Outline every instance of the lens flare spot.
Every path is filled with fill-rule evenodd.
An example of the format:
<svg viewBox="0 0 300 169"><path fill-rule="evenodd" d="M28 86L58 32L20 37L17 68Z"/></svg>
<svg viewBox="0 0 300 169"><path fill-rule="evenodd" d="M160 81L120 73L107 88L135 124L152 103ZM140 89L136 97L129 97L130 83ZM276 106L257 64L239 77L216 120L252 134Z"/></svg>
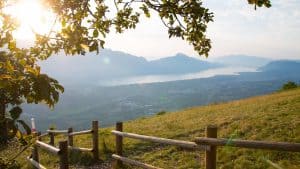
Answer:
<svg viewBox="0 0 300 169"><path fill-rule="evenodd" d="M111 61L110 60L108 57L104 57L103 61L105 65L106 64L110 64Z"/></svg>

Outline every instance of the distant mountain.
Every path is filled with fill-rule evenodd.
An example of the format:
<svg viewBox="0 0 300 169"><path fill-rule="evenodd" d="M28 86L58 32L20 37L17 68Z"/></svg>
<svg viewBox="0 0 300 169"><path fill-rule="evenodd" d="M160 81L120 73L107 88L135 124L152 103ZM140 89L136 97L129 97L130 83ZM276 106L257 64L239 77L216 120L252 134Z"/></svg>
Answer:
<svg viewBox="0 0 300 169"><path fill-rule="evenodd" d="M290 60L280 60L276 61L273 61L264 66L259 68L258 70L266 72L284 72L295 73L299 74L300 72L300 61Z"/></svg>
<svg viewBox="0 0 300 169"><path fill-rule="evenodd" d="M177 54L177 55L164 58L152 61L150 63L155 69L150 71L152 72L150 73L157 74L161 74L162 71L165 74L177 74L188 73L197 72L220 66L220 65L204 61L194 58L188 56L180 53Z"/></svg>
<svg viewBox="0 0 300 169"><path fill-rule="evenodd" d="M151 61L147 61L144 57L139 57L122 52L109 50L110 49L103 49L98 56L94 53L88 54L85 56L62 56L60 55L52 57L45 61L40 63L43 73L44 71L64 84L91 84L101 80L145 75L168 74L180 74L197 72L211 68L218 67L217 64L207 62L180 54L157 60Z"/></svg>
<svg viewBox="0 0 300 169"><path fill-rule="evenodd" d="M248 67L252 67L257 68L265 65L271 61L272 61L271 59L260 57L255 56L241 55L229 55L227 56L222 57L214 59L213 60L213 61L220 64L233 66Z"/></svg>
<svg viewBox="0 0 300 169"><path fill-rule="evenodd" d="M281 80L286 82L289 81L293 81L299 83L300 83L300 62L296 60L276 60L278 61L273 61L264 66L261 67L256 70L259 72L251 73L249 72L241 73L239 77L240 80L249 81L266 81Z"/></svg>

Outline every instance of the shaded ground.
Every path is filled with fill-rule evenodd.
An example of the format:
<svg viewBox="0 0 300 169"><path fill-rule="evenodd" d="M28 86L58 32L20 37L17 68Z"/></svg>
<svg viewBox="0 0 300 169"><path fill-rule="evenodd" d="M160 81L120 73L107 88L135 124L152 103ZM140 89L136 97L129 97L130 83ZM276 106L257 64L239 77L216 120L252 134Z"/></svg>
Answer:
<svg viewBox="0 0 300 169"><path fill-rule="evenodd" d="M111 169L111 162L109 161L105 161L107 162L98 163L100 164L95 164L91 166L71 166L71 168L82 169Z"/></svg>

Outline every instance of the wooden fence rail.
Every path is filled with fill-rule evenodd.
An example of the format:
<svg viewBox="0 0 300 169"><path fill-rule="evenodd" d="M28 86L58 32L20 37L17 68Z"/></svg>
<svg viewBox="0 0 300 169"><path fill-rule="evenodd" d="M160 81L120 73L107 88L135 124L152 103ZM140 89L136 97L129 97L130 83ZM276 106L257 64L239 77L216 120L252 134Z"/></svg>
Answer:
<svg viewBox="0 0 300 169"><path fill-rule="evenodd" d="M169 145L177 146L178 147L196 150L203 150L205 151L210 150L210 146L203 145L199 145L194 142L178 140L162 138L150 136L142 135L131 133L123 132L123 124L122 122L118 122L117 124L116 122L116 130L112 130L111 132L116 136L116 154L112 154L112 158L116 160L113 166L113 168L119 168L122 166L122 162L129 164L147 169L161 169L148 164L147 164L127 158L122 156L123 152L123 137L124 137L141 140L164 144Z"/></svg>
<svg viewBox="0 0 300 169"><path fill-rule="evenodd" d="M93 130L87 130L83 131L80 131L76 132L68 133L69 136L81 135L93 133Z"/></svg>
<svg viewBox="0 0 300 169"><path fill-rule="evenodd" d="M298 152L300 152L300 143L296 143L276 142L257 141L241 140L235 139L211 138L196 138L195 142L196 141L199 144L207 145L220 146L224 146L239 147L243 148L260 149L264 149L281 151Z"/></svg>
<svg viewBox="0 0 300 169"><path fill-rule="evenodd" d="M129 164L140 167L146 169L160 169L162 168L155 167L151 165L147 164L134 160L124 157L114 154L112 156L113 159L121 161L126 163Z"/></svg>
<svg viewBox="0 0 300 169"><path fill-rule="evenodd" d="M217 138L217 127L213 126L208 126L206 129L206 138L196 138L195 140L197 144L206 145L212 146L210 151L206 151L206 155L205 160L206 169L214 169L218 168L216 166L217 152L216 150L217 146L228 146L244 148L259 149L264 149L282 151L296 152L300 152L300 143L296 143L276 142L256 141L250 140L225 139L221 138Z"/></svg>
<svg viewBox="0 0 300 169"><path fill-rule="evenodd" d="M27 161L31 164L34 169L47 169L43 165L39 163L39 157L38 148L44 149L46 151L59 156L59 169L67 169L69 168L68 161L68 145L67 141L60 141L59 144L59 148L57 148L48 144L42 142L37 140L32 149L32 155L31 157L27 157Z"/></svg>
<svg viewBox="0 0 300 169"><path fill-rule="evenodd" d="M29 157L27 157L27 160L30 164L31 162L32 167L36 169L48 169L36 161Z"/></svg>
<svg viewBox="0 0 300 169"><path fill-rule="evenodd" d="M116 125L116 130L111 131L116 137L116 154L113 154L112 157L115 161L112 168L122 168L123 162L132 165L140 167L146 169L160 169L160 168L134 160L127 158L122 156L123 152L123 137L158 143L177 146L190 149L197 150L205 150L205 169L217 169L217 146L228 146L245 148L274 150L283 151L296 152L300 152L300 143L273 142L259 141L242 140L234 139L229 139L217 138L217 127L211 125L206 127L206 137L196 137L195 142L186 141L169 139L150 136L141 135L132 133L123 132L123 123L119 121Z"/></svg>
<svg viewBox="0 0 300 169"><path fill-rule="evenodd" d="M122 132L114 130L113 129L112 133L119 136L124 137L135 139L144 140L142 141L147 141L164 144L177 146L180 147L190 149L207 150L211 147L203 145L199 145L194 142L178 140L169 139L156 137L143 135L136 134L132 133Z"/></svg>
<svg viewBox="0 0 300 169"><path fill-rule="evenodd" d="M98 145L99 143L98 138L99 140L98 127L99 129L98 121L93 121L92 124L92 129L83 131L73 132L73 131L72 127L67 130L53 130L49 129L46 134L41 135L39 132L37 135L37 139L38 139L35 143L32 148L32 153L31 157L27 157L27 161L32 165L34 169L47 169L43 165L39 163L39 157L38 148L42 149L59 157L59 168L62 169L67 169L69 168L68 159L68 149L73 150L75 150L85 152L92 152L94 158L97 162L99 159L99 149ZM88 148L74 147L73 144L73 137L77 135L82 135L85 134L92 134L92 148ZM67 141L60 141L58 145L58 148L54 146L54 139L56 134L63 134L67 135L68 139ZM41 139L47 136L50 136L50 140L49 144L42 142Z"/></svg>
<svg viewBox="0 0 300 169"><path fill-rule="evenodd" d="M94 150L91 148L84 148L80 147L68 146L69 149L78 151L87 152L91 152Z"/></svg>
<svg viewBox="0 0 300 169"><path fill-rule="evenodd" d="M55 134L65 134L68 138L68 148L71 150L75 150L85 152L92 152L95 160L99 160L99 149L98 145L99 141L98 129L99 128L98 121L93 121L92 124L92 128L88 130L74 132L73 129L74 128L68 128L68 130L55 130L51 129L47 130L49 137L50 135L50 140L49 144L52 145L54 145ZM78 147L74 147L74 142L73 137L79 135L83 135L85 134L92 134L92 148L86 148Z"/></svg>
<svg viewBox="0 0 300 169"><path fill-rule="evenodd" d="M58 130L48 129L47 131L48 133L61 134L67 134L68 132L68 130Z"/></svg>
<svg viewBox="0 0 300 169"><path fill-rule="evenodd" d="M55 155L59 155L58 154L60 150L60 149L57 148L48 144L44 143L40 141L36 141L36 146L40 147L40 148L45 150Z"/></svg>

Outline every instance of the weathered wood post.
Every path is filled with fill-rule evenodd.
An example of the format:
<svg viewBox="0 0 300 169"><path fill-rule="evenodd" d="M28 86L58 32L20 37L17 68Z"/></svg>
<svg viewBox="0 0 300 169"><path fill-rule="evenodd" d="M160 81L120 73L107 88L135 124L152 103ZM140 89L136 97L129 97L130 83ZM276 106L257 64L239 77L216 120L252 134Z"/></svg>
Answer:
<svg viewBox="0 0 300 169"><path fill-rule="evenodd" d="M54 146L54 133L50 132L48 132L50 139L50 140L49 144L53 146ZM51 128L49 128L49 130L54 130Z"/></svg>
<svg viewBox="0 0 300 169"><path fill-rule="evenodd" d="M0 142L6 144L7 144L8 138L8 125L5 114L6 110L6 105L2 102L5 100L1 99L0 102L0 127L1 125L0 130Z"/></svg>
<svg viewBox="0 0 300 169"><path fill-rule="evenodd" d="M70 135L73 131L73 128L68 128L68 144L69 146L73 146L73 137L74 136Z"/></svg>
<svg viewBox="0 0 300 169"><path fill-rule="evenodd" d="M206 160L205 163L206 169L216 169L216 159L217 153L216 151L217 147L215 146L210 146L210 150L206 150L205 159ZM217 138L217 127L215 126L209 125L211 126L207 126L206 131L206 137L211 138Z"/></svg>
<svg viewBox="0 0 300 169"><path fill-rule="evenodd" d="M98 138L99 140L98 135L98 130L99 126L98 125L98 121L93 121L92 124L92 129L93 145L93 155L95 160L98 161L99 159L99 146L98 142L99 144Z"/></svg>
<svg viewBox="0 0 300 169"><path fill-rule="evenodd" d="M38 149L37 145L33 145L32 150L32 159L38 163L39 163L39 160ZM35 167L32 163L32 168L37 169L39 168Z"/></svg>
<svg viewBox="0 0 300 169"><path fill-rule="evenodd" d="M36 144L33 144L32 151L32 159L38 163L39 163L39 157L38 148ZM41 140L41 138L39 137L41 134L39 131L38 133L34 133L34 136L38 139L36 140ZM31 166L35 169L39 169L33 165Z"/></svg>
<svg viewBox="0 0 300 169"><path fill-rule="evenodd" d="M66 141L60 141L59 144L59 150L60 148L59 155L59 160L60 158L59 167L61 169L67 169L69 168L68 159L68 142Z"/></svg>
<svg viewBox="0 0 300 169"><path fill-rule="evenodd" d="M120 156L122 156L123 152L122 154L123 146L123 137L118 135L116 135L116 154ZM118 131L122 132L123 130L123 123L121 122L117 122L116 125L116 131ZM118 160L117 161L116 159L114 168L116 168L117 169L122 167L122 161Z"/></svg>
<svg viewBox="0 0 300 169"><path fill-rule="evenodd" d="M40 130L38 133L37 131L37 140L42 141L41 134Z"/></svg>

